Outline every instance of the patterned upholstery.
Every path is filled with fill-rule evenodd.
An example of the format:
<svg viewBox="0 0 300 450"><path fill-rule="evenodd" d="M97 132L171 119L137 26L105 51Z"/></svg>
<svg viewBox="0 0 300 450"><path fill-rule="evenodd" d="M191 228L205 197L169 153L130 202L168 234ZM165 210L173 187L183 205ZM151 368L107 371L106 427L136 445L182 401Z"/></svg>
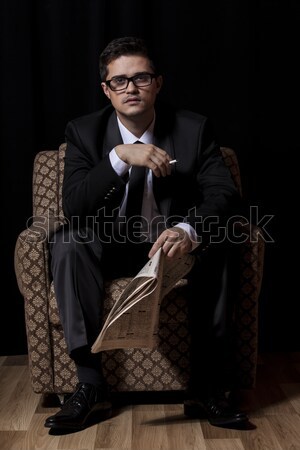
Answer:
<svg viewBox="0 0 300 450"><path fill-rule="evenodd" d="M49 270L47 241L63 221L61 193L64 165L65 143L56 151L42 151L36 155L33 172L33 218L32 225L19 234L15 249L15 270L19 288L24 298L25 314L30 370L33 390L37 393L55 393L59 394L72 392L77 382L75 366L68 356ZM141 349L115 350L103 353L104 372L113 391L164 391L181 390L185 388L189 373L188 355L189 343L189 335L187 323L187 310L184 282L168 294L162 302L159 329L159 345L155 350ZM241 246L241 264L239 301L234 314L238 333L236 353L239 386L243 388L251 388L255 386L257 351L258 319L258 301L263 271L264 243L258 227L244 225L243 232L248 234L248 240ZM105 309L109 309L130 279L122 278L106 284ZM223 148L222 152L226 163L230 168L237 186L241 189L239 169L235 154L231 149Z"/></svg>

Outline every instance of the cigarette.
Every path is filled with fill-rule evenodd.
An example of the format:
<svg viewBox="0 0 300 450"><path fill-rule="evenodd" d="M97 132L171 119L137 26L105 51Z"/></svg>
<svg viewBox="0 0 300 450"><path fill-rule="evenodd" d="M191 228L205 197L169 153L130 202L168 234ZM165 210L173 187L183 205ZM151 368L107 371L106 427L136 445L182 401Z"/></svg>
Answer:
<svg viewBox="0 0 300 450"><path fill-rule="evenodd" d="M177 160L175 159L171 160L169 162L170 165L177 163Z"/></svg>

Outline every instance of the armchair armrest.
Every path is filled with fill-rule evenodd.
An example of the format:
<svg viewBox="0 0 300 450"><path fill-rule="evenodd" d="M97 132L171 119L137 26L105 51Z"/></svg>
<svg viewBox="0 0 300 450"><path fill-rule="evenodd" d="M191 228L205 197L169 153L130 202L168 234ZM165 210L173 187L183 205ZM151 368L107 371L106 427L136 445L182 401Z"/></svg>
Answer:
<svg viewBox="0 0 300 450"><path fill-rule="evenodd" d="M53 365L53 356L51 350L51 337L49 317L50 278L48 242L52 235L63 223L65 219L55 217L54 212L49 210L48 216L35 216L31 225L19 234L15 248L15 272L19 289L24 299L25 318L30 370L32 386L35 392L41 392L46 387L51 392L54 384Z"/></svg>
<svg viewBox="0 0 300 450"><path fill-rule="evenodd" d="M258 317L259 297L261 288L263 273L264 256L265 242L263 238L262 230L258 226L248 223L241 223L238 227L241 236L245 238L244 242L240 246L240 281L239 296L235 312L237 338L237 355L238 371L237 375L242 385L255 387L256 377L256 365L258 349Z"/></svg>
<svg viewBox="0 0 300 450"><path fill-rule="evenodd" d="M48 243L51 237L60 227L65 222L64 218L55 216L53 211L49 210L48 215L33 217L33 221L31 225L19 234L15 248L14 258L15 272L19 289L24 298L32 298L31 292L33 288L36 294L37 285L42 289L46 289L47 294L49 291L50 282L48 260L49 255L48 250Z"/></svg>

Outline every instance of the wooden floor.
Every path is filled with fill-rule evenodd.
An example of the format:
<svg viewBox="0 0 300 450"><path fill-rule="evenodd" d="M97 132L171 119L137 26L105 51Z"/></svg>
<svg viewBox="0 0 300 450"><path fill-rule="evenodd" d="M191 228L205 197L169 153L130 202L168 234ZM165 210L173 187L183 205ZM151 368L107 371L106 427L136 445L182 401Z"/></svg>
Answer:
<svg viewBox="0 0 300 450"><path fill-rule="evenodd" d="M245 390L241 392L242 408L248 412L252 426L247 430L224 429L211 426L207 421L191 420L184 417L182 403L150 404L136 404L120 406L111 419L80 432L62 435L51 435L43 425L46 417L57 411L57 407L46 407L42 396L31 391L26 356L16 356L0 357L0 450L46 450L99 450L104 449L151 450L183 450L187 449L202 450L300 450L300 353L260 354L257 377L257 384L255 390Z"/></svg>

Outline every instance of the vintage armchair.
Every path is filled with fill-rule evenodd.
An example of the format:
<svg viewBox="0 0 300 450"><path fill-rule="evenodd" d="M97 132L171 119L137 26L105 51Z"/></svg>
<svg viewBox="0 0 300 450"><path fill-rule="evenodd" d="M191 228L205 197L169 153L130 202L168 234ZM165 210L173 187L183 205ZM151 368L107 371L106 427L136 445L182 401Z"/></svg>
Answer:
<svg viewBox="0 0 300 450"><path fill-rule="evenodd" d="M24 298L25 315L30 373L33 391L37 393L63 395L73 391L78 380L74 364L67 354L63 331L60 322L49 266L48 242L55 229L64 221L61 195L66 144L62 144L58 150L42 151L35 156L33 171L33 211L32 224L18 235L15 250L15 272L19 288ZM185 286L179 283L164 299L161 306L159 330L159 346L155 349L135 349L107 351L103 353L104 372L112 392L137 391L179 391L185 389L189 372L188 354L189 342L185 293ZM251 388L255 386L258 345L258 302L263 272L264 244L260 229L254 225L246 224L243 228L243 233L247 233L247 239L240 247L240 276L239 297L235 312L235 320L237 332L236 347L237 377L240 388ZM109 310L129 279L118 279L106 284L105 309ZM240 171L235 153L232 149L222 148L223 156L241 193Z"/></svg>

